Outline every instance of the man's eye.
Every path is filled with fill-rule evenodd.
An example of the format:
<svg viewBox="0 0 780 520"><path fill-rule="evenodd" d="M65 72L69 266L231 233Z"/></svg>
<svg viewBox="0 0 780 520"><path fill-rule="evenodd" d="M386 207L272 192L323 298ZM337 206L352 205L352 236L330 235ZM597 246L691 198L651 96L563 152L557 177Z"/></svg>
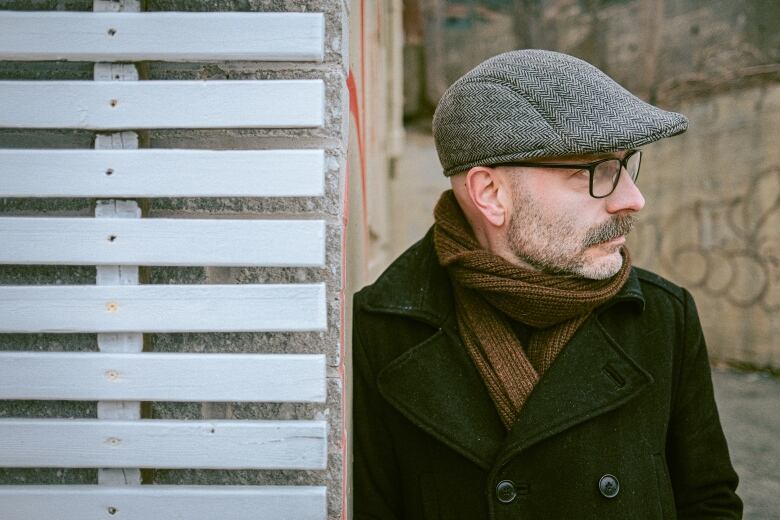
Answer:
<svg viewBox="0 0 780 520"><path fill-rule="evenodd" d="M571 175L572 177L577 178L581 178L588 179L589 175L589 171L586 169L575 170Z"/></svg>

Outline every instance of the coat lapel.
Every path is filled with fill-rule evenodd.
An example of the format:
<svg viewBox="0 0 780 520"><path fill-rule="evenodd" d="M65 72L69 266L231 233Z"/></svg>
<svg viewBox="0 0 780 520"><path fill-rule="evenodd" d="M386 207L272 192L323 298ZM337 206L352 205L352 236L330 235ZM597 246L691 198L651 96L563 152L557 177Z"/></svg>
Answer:
<svg viewBox="0 0 780 520"><path fill-rule="evenodd" d="M642 389L653 382L652 376L634 361L605 329L594 314L582 325L532 392L504 444L498 459L499 464L521 450L585 421L623 405L640 393Z"/></svg>
<svg viewBox="0 0 780 520"><path fill-rule="evenodd" d="M454 314L433 336L409 350L382 370L378 377L379 390L390 403L410 420L445 444L485 469L489 469L506 436L506 432L479 375L464 348L453 334Z"/></svg>

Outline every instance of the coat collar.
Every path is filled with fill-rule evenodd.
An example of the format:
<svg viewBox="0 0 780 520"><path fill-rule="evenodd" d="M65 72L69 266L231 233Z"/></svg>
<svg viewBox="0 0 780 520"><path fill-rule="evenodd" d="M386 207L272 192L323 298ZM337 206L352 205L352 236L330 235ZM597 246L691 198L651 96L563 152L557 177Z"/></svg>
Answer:
<svg viewBox="0 0 780 520"><path fill-rule="evenodd" d="M432 232L429 233L397 260L372 287L364 301L368 310L407 316L424 322L438 329L431 337L407 350L378 373L377 385L388 402L424 430L481 467L489 469L496 463L527 447L588 419L620 406L637 395L643 387L652 382L652 377L627 354L620 344L620 339L601 326L597 314L612 306L627 302L637 305L639 312L644 308L644 299L637 275L632 271L626 284L615 298L596 312L582 325L532 392L517 421L507 435L480 376L460 340L449 276L439 264L433 247Z"/></svg>
<svg viewBox="0 0 780 520"><path fill-rule="evenodd" d="M438 262L433 243L433 228L430 228L425 236L401 255L380 277L371 287L366 296L365 304L368 309L380 312L405 315L437 327L441 326L454 311L454 301L448 273Z"/></svg>

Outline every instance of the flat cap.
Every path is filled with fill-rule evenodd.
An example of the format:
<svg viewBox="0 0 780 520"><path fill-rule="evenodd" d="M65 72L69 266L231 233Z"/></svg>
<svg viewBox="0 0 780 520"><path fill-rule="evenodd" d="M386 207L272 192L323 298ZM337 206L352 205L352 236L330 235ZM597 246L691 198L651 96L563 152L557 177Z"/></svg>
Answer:
<svg viewBox="0 0 780 520"><path fill-rule="evenodd" d="M437 150L445 175L449 176L478 165L488 165L534 158L589 154L631 149L684 132L687 128L687 119L681 114L662 110L639 99L591 64L566 54L542 50L517 50L498 55L485 61L460 78L447 89L438 105L433 118L433 132Z"/></svg>

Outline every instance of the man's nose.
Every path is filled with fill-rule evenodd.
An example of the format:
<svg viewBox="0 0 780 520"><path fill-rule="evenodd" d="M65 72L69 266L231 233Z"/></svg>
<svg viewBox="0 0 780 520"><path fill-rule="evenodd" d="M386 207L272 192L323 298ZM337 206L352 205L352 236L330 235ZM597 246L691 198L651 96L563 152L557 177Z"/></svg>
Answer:
<svg viewBox="0 0 780 520"><path fill-rule="evenodd" d="M620 176L618 183L613 193L608 196L606 201L608 213L618 213L624 211L638 212L645 206L645 200L637 186L628 173L624 170Z"/></svg>

